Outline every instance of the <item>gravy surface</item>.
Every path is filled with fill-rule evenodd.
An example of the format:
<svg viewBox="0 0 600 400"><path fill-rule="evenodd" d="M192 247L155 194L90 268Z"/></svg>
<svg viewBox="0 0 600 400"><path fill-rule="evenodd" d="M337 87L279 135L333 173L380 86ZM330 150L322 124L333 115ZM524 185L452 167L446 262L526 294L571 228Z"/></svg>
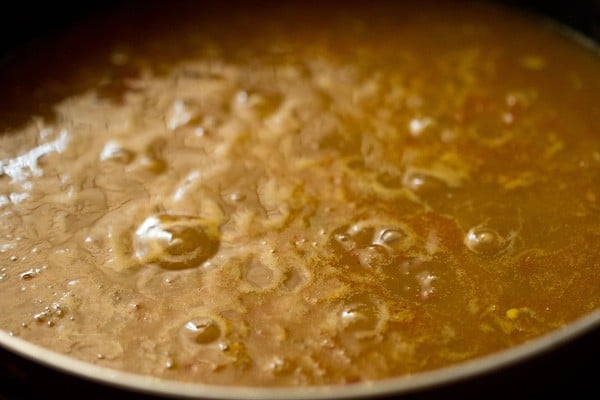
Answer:
<svg viewBox="0 0 600 400"><path fill-rule="evenodd" d="M542 22L495 5L399 3L364 9L354 6L305 10L289 4L228 13L210 5L152 16L134 28L117 19L110 37L76 47L77 38L60 39L80 52L47 68L40 63L10 70L30 74L32 81L4 81L0 127L0 327L16 336L91 363L174 380L241 385L319 385L374 380L439 368L507 348L542 335L600 307L600 65L598 55Z"/></svg>

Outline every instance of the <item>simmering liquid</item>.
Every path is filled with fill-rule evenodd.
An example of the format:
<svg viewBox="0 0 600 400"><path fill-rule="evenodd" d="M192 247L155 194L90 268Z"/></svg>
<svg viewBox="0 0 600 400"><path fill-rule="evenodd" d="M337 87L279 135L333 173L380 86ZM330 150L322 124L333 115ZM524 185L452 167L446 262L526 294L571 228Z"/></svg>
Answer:
<svg viewBox="0 0 600 400"><path fill-rule="evenodd" d="M293 5L254 6L252 10L199 5L180 11L152 9L129 24L130 16L109 18L46 44L46 51L17 57L3 69L0 152L0 328L26 340L98 365L175 380L238 385L322 385L381 379L443 367L505 349L554 330L600 306L600 61L597 54L545 23L498 6L442 2L436 5L396 3L364 7L323 5L316 11Z"/></svg>

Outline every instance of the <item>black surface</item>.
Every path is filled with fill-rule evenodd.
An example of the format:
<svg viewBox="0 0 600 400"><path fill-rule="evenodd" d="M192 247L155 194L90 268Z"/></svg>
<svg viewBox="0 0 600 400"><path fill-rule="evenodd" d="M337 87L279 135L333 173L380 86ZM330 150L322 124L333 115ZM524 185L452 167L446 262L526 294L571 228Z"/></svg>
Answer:
<svg viewBox="0 0 600 400"><path fill-rule="evenodd" d="M116 5L124 5L142 10L149 7L164 4L171 6L178 1L136 0L90 0L77 2L61 0L40 2L10 2L10 8L6 2L0 3L0 55L10 49L17 47L23 43L52 32L63 26L74 23L90 15L109 10ZM576 29L600 42L600 0L572 0L568 1L528 0L497 0L501 3L506 3L536 13L546 15ZM346 2L338 1L341 7ZM223 2L216 0L203 0L215 2ZM105 28L110 31L110 25Z"/></svg>
<svg viewBox="0 0 600 400"><path fill-rule="evenodd" d="M560 22L577 30L587 36L595 39L597 43L600 39L600 0L565 0L559 1L537 0L505 0L503 2L518 8L523 8L535 13L546 15Z"/></svg>

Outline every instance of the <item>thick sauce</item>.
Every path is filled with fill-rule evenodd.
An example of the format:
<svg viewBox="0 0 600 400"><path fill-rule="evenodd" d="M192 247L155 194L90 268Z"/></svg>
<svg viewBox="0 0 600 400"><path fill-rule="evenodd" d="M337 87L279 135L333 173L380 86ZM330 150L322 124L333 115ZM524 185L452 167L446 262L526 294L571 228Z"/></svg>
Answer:
<svg viewBox="0 0 600 400"><path fill-rule="evenodd" d="M379 379L443 367L513 346L550 331L600 307L600 61L597 55L538 21L495 6L449 3L413 6L397 4L372 10L347 8L302 12L290 5L225 16L221 10L198 7L179 14L149 15L140 35L129 25L115 23L115 34L48 72L43 64L21 69L32 75L32 96L26 95L27 83L5 83L0 135L0 327L18 337L99 365L176 380L241 385L315 385Z"/></svg>

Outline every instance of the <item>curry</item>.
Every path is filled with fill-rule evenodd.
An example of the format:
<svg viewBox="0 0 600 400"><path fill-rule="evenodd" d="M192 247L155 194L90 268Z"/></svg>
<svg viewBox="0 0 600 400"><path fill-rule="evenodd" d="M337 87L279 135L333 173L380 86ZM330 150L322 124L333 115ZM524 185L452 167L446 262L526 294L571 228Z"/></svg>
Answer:
<svg viewBox="0 0 600 400"><path fill-rule="evenodd" d="M311 9L289 4L240 11L199 4L174 17L173 10L151 16L143 27L115 23L107 37L79 48L80 54L23 68L15 59L11 74L28 73L31 82L4 81L0 128L0 327L10 334L90 363L171 380L230 385L281 386L337 384L384 379L444 367L512 347L558 328L600 307L600 62L597 53L547 23L497 5L448 2L437 4L396 3Z"/></svg>

